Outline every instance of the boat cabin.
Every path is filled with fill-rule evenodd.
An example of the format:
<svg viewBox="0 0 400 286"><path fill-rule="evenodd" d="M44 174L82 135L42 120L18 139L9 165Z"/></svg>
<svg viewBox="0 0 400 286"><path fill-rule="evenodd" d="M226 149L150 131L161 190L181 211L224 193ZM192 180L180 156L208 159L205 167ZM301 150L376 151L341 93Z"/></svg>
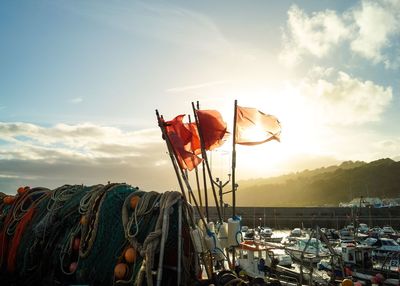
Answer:
<svg viewBox="0 0 400 286"><path fill-rule="evenodd" d="M372 268L373 265L372 260L372 253L373 247L365 245L357 245L357 246L353 243L347 243L349 244L342 245L342 256L344 264L361 266L362 268L367 269Z"/></svg>

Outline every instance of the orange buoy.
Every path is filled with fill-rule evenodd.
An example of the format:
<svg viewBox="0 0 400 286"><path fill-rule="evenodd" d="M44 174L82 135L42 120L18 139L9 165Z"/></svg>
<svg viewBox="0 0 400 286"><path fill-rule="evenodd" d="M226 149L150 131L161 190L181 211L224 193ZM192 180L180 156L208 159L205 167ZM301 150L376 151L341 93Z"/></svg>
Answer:
<svg viewBox="0 0 400 286"><path fill-rule="evenodd" d="M124 254L124 259L125 257L126 262L130 263L134 263L136 259L136 250L133 248L131 247L127 249Z"/></svg>
<svg viewBox="0 0 400 286"><path fill-rule="evenodd" d="M76 237L73 242L73 250L78 251L80 246L80 238Z"/></svg>
<svg viewBox="0 0 400 286"><path fill-rule="evenodd" d="M78 265L77 262L72 262L69 267L69 271L70 273L74 273L76 270Z"/></svg>
<svg viewBox="0 0 400 286"><path fill-rule="evenodd" d="M343 286L353 286L353 284L352 280L348 279L344 279L341 284Z"/></svg>
<svg viewBox="0 0 400 286"><path fill-rule="evenodd" d="M14 196L7 196L3 198L3 202L7 205L11 205L13 202L14 204L15 198Z"/></svg>
<svg viewBox="0 0 400 286"><path fill-rule="evenodd" d="M121 280L125 278L128 272L128 268L127 264L123 263L119 263L115 266L114 271L115 278L118 280Z"/></svg>
<svg viewBox="0 0 400 286"><path fill-rule="evenodd" d="M132 209L136 208L137 205L140 199L140 197L138 196L133 196L130 200L130 205Z"/></svg>
<svg viewBox="0 0 400 286"><path fill-rule="evenodd" d="M81 215L80 224L82 225L86 225L87 223L87 219L85 215L83 215L82 217Z"/></svg>
<svg viewBox="0 0 400 286"><path fill-rule="evenodd" d="M21 195L25 193L25 187L20 187L17 189L17 193L20 195Z"/></svg>

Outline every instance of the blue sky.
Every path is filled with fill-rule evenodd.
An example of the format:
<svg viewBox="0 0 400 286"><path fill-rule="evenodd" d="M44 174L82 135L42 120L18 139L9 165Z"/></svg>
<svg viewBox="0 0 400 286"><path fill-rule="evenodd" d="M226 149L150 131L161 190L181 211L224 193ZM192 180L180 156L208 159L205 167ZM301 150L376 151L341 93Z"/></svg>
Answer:
<svg viewBox="0 0 400 286"><path fill-rule="evenodd" d="M273 176L337 163L346 160L373 160L384 157L399 158L400 129L399 125L400 5L398 1L364 1L162 1L7 1L0 4L0 154L0 188L11 193L21 184L55 187L67 183L95 184L110 181L123 181L148 189L162 191L176 188L176 184L156 122L154 110L158 109L168 118L191 111L191 102L199 100L204 109L219 109L230 127L234 98L243 106L254 107L277 116L283 125L281 144L274 142L251 148L238 147L238 179ZM229 143L213 154L215 174L222 177L229 173Z"/></svg>

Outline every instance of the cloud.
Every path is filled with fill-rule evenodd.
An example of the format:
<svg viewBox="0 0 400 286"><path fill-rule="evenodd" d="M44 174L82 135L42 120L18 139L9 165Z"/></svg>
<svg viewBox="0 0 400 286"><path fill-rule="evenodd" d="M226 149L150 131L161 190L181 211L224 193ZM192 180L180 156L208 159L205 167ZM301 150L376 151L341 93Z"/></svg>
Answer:
<svg viewBox="0 0 400 286"><path fill-rule="evenodd" d="M390 53L389 48L399 49L400 21L400 2L395 0L381 1L374 1L364 0L357 5L346 10L343 14L339 15L335 11L329 10L315 12L309 15L300 8L295 5L291 6L288 12L288 18L286 27L283 31L283 50L280 55L281 61L289 65L299 64L304 56L310 55L319 59L331 55L331 52L343 47L347 48L357 55L370 61L374 64L383 63L386 68L398 68L400 61L399 56L395 53Z"/></svg>
<svg viewBox="0 0 400 286"><path fill-rule="evenodd" d="M390 62L387 55L383 54L383 50L391 45L390 39L395 36L399 37L400 27L400 2L395 0L393 1L362 1L361 6L351 12L358 30L354 38L351 43L351 49L367 59L371 60L375 63L384 62L387 67L390 67Z"/></svg>
<svg viewBox="0 0 400 286"><path fill-rule="evenodd" d="M118 158L126 156L141 156L143 149L148 149L152 146L161 144L161 137L157 129L152 129L130 132L126 132L115 127L100 126L88 123L74 125L60 124L50 127L44 127L28 123L23 123L19 122L9 123L0 122L0 139L6 142L0 153L0 158L27 159L37 158L35 159L58 158L65 156L76 156L90 159L97 158Z"/></svg>
<svg viewBox="0 0 400 286"><path fill-rule="evenodd" d="M337 72L331 69L327 70L319 68L312 72L310 77L305 78L299 85L299 92L307 101L310 106L312 106L316 117L328 124L343 125L362 124L368 122L379 121L385 109L391 101L393 95L391 87L384 87L368 80L364 81L353 77L341 71ZM317 71L319 71L319 77L316 77Z"/></svg>
<svg viewBox="0 0 400 286"><path fill-rule="evenodd" d="M72 99L69 101L73 104L77 104L82 102L83 100L83 98L79 97L77 97Z"/></svg>
<svg viewBox="0 0 400 286"><path fill-rule="evenodd" d="M125 131L115 127L100 126L89 123L73 125L62 124L46 127L28 123L16 122L12 123L0 122L0 138L2 145L0 152L0 191L9 191L20 185L46 186L55 187L67 183L89 184L104 183L108 181L121 182L127 182L135 185L160 191L169 190L177 186L166 150L165 144L161 138L160 132L157 128L135 131Z"/></svg>
<svg viewBox="0 0 400 286"><path fill-rule="evenodd" d="M341 41L349 36L349 31L342 19L337 15L335 11L330 10L314 13L309 17L305 12L295 5L294 5L289 8L288 14L287 29L283 35L283 43L284 49L280 56L281 60L289 64L293 64L298 63L303 55L310 54L320 58L327 55L329 51Z"/></svg>
<svg viewBox="0 0 400 286"><path fill-rule="evenodd" d="M380 150L386 150L384 151L388 154L399 154L400 152L400 137L392 137L394 138L390 138L376 142L373 146Z"/></svg>

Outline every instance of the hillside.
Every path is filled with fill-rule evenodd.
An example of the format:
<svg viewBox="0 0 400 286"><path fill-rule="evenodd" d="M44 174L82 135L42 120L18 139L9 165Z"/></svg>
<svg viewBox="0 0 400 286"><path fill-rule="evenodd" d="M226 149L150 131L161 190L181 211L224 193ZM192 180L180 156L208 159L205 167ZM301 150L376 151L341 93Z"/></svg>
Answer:
<svg viewBox="0 0 400 286"><path fill-rule="evenodd" d="M310 206L337 205L342 201L349 201L353 198L363 196L386 198L391 198L400 197L400 163L391 159L381 159L368 163L357 161L356 162L348 161L336 166L325 167L267 179L258 179L239 182L239 189L237 193L237 199L238 205L245 206Z"/></svg>

